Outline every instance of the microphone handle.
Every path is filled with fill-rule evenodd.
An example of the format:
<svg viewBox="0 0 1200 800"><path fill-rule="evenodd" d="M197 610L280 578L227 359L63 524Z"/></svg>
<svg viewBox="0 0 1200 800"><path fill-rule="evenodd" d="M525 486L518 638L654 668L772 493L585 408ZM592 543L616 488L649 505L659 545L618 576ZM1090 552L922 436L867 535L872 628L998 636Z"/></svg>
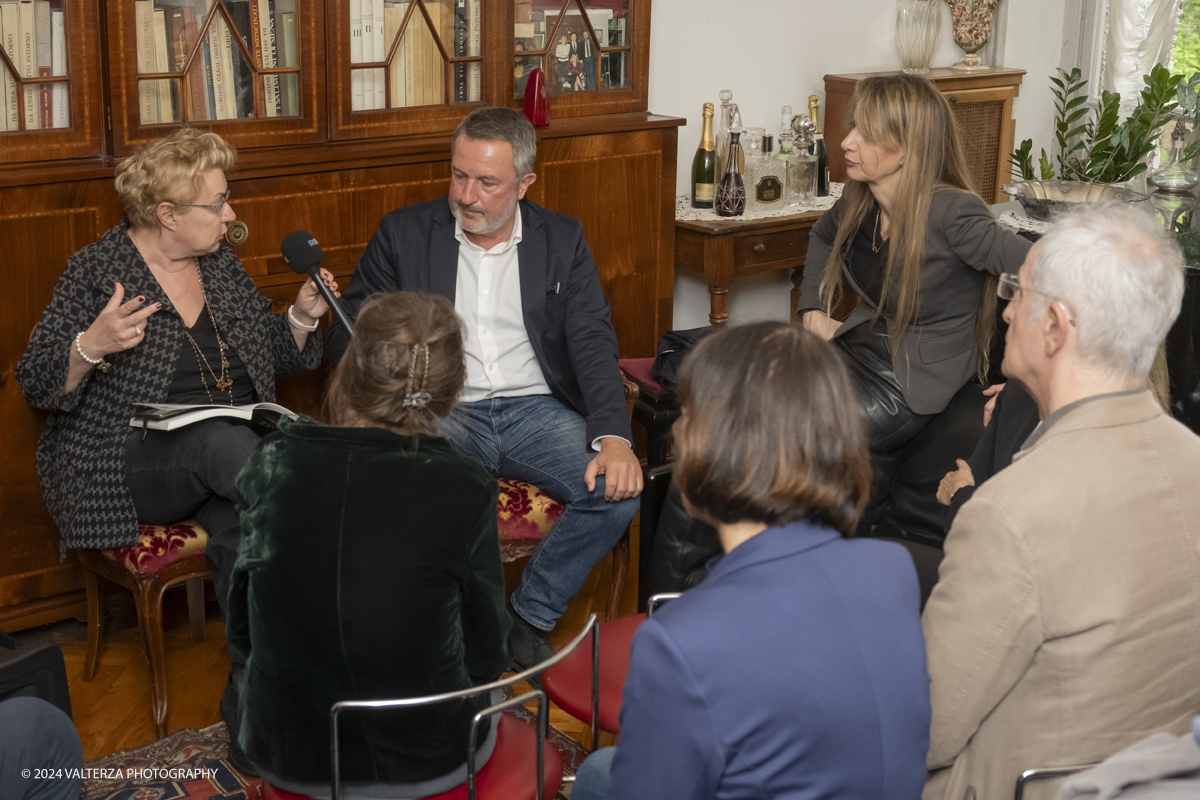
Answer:
<svg viewBox="0 0 1200 800"><path fill-rule="evenodd" d="M346 330L350 336L354 336L354 327L340 303L329 288L322 280L318 267L315 267L308 273L338 321Z"/></svg>

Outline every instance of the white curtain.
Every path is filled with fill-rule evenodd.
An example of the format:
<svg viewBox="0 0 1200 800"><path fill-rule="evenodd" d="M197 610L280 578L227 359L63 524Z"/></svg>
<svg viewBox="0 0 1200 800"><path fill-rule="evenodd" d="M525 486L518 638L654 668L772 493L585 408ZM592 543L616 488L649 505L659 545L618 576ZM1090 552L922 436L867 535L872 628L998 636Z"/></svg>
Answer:
<svg viewBox="0 0 1200 800"><path fill-rule="evenodd" d="M1167 65L1174 41L1183 0L1108 0L1105 23L1104 54L1101 85L1105 90L1120 92L1122 116L1126 116L1136 104L1143 85L1143 77L1156 64Z"/></svg>

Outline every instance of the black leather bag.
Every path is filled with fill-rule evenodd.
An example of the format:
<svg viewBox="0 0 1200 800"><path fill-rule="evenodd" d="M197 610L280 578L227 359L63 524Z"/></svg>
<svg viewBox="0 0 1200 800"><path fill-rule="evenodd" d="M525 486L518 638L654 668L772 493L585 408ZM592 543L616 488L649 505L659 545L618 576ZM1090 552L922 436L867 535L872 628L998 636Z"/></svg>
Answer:
<svg viewBox="0 0 1200 800"><path fill-rule="evenodd" d="M660 338L657 351L658 353L651 370L652 377L668 390L675 390L678 370L685 355L703 338L719 330L715 325L692 329L669 331Z"/></svg>

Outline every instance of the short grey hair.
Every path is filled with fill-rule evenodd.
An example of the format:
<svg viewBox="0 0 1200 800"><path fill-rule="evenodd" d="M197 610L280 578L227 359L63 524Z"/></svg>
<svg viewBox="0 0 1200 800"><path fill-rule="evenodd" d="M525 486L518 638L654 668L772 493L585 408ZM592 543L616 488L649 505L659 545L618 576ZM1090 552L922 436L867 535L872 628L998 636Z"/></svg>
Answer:
<svg viewBox="0 0 1200 800"><path fill-rule="evenodd" d="M1051 301L1060 300L1069 307L1077 327L1082 357L1090 364L1110 374L1145 381L1159 347L1180 312L1184 288L1183 259L1177 243L1165 236L1154 214L1124 203L1086 204L1059 217L1040 241L1031 268L1035 293L1031 302L1031 318L1036 321Z"/></svg>
<svg viewBox="0 0 1200 800"><path fill-rule="evenodd" d="M505 107L483 107L470 112L457 127L451 146L452 153L459 137L464 135L473 140L504 141L510 144L513 154L514 169L518 180L533 172L537 146L536 134L533 126L521 112Z"/></svg>

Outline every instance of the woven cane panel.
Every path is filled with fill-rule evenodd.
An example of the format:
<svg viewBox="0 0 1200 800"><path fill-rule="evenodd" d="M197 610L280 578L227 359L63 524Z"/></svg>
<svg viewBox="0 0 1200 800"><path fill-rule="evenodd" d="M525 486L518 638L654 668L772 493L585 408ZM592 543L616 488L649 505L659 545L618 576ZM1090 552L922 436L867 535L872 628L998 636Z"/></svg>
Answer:
<svg viewBox="0 0 1200 800"><path fill-rule="evenodd" d="M997 191L996 179L1000 158L1007 156L999 151L1004 101L983 102L954 104L953 108L958 122L969 171L976 191L988 202L993 202Z"/></svg>

